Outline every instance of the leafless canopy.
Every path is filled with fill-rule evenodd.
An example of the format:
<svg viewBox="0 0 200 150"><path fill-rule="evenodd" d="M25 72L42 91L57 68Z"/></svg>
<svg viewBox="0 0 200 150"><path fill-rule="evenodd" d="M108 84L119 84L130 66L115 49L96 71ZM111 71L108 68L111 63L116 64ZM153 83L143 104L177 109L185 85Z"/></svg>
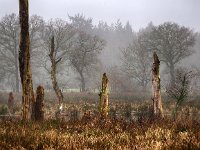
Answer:
<svg viewBox="0 0 200 150"><path fill-rule="evenodd" d="M126 48L122 51L122 70L128 74L131 78L135 79L138 83L143 89L144 90L146 89L147 85L151 79L150 72L151 74L151 59L152 57L150 51L148 51L148 48L144 40L147 31L140 31L136 37L134 38L132 43Z"/></svg>
<svg viewBox="0 0 200 150"><path fill-rule="evenodd" d="M175 78L174 75L175 65L185 58L192 54L193 52L192 47L195 43L195 35L192 30L183 26L179 26L178 24L169 22L167 22L155 27L154 27L152 33L151 31L150 39L147 40L148 45L149 43L149 48L152 50L156 50L159 55L160 55L161 59L166 65L170 70L171 81L174 82Z"/></svg>

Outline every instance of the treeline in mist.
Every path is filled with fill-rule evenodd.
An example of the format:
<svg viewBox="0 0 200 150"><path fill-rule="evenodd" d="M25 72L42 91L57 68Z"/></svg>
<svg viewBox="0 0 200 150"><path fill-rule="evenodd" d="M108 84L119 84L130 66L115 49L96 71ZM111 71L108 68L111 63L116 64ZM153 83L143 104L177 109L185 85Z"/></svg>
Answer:
<svg viewBox="0 0 200 150"><path fill-rule="evenodd" d="M172 22L165 22L156 26L151 23L148 24L146 28L142 28L136 32L129 23L123 24L120 20L110 25L103 21L101 21L96 25L93 23L92 18L86 18L84 15L78 14L74 16L69 16L65 19L53 19L46 21L41 17L36 15L31 16L29 22L31 58L34 86L42 85L47 89L53 89L52 82L53 77L52 72L53 68L57 79L58 84L63 90L70 89L80 89L80 91L94 91L99 89L101 76L103 72L107 72L110 82L110 92L124 91L129 92L136 90L141 90L146 91L151 81L151 69L153 52L156 51L161 60L161 73L165 78L161 81L164 85L175 81L176 70L181 67L184 70L192 70L195 75L195 88L198 87L199 65L196 61L200 58L199 50L200 46L200 35L191 29ZM1 90L10 90L19 92L20 86L18 55L19 47L19 34L20 30L19 21L19 17L15 14L9 14L0 19L0 85ZM53 50L52 47L52 39L53 41Z"/></svg>

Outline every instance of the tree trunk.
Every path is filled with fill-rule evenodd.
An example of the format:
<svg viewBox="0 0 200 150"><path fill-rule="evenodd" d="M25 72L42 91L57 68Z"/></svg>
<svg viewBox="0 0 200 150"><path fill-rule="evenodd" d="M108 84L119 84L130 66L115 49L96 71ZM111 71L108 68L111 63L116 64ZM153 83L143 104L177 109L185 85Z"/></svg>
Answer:
<svg viewBox="0 0 200 150"><path fill-rule="evenodd" d="M171 84L173 85L175 82L175 71L174 64L172 62L170 65L170 72Z"/></svg>
<svg viewBox="0 0 200 150"><path fill-rule="evenodd" d="M142 84L142 90L144 93L145 94L146 94L147 88L147 82L143 81Z"/></svg>
<svg viewBox="0 0 200 150"><path fill-rule="evenodd" d="M18 92L20 91L20 86L19 71L19 59L18 61L19 56L18 52L18 48L19 44L18 46L17 42L15 42L15 49L14 53L15 65L15 91Z"/></svg>
<svg viewBox="0 0 200 150"><path fill-rule="evenodd" d="M20 0L19 8L20 24L21 29L20 36L20 41L19 58L19 62L20 74L22 86L22 103L23 107L22 112L22 116L23 120L26 120L31 118L34 119L34 110L32 106L34 105L35 101L33 89L32 79L32 75L30 61L30 47L29 28L29 19L28 4L28 0Z"/></svg>
<svg viewBox="0 0 200 150"><path fill-rule="evenodd" d="M55 51L54 38L55 37L52 37L51 42L51 50L49 55L51 62L51 77L53 88L59 101L59 106L63 101L63 96L62 92L59 88L57 81L56 73L57 65L57 63L61 60L57 60L57 62L54 56Z"/></svg>
<svg viewBox="0 0 200 150"><path fill-rule="evenodd" d="M163 113L162 106L161 96L160 81L160 77L159 70L160 62L158 57L156 53L154 52L153 56L154 58L154 62L152 68L152 77L153 93L153 110L154 116L158 116L158 117L162 116L162 111Z"/></svg>
<svg viewBox="0 0 200 150"><path fill-rule="evenodd" d="M106 73L104 73L102 79L102 88L100 94L99 93L100 99L100 113L103 118L106 118L108 114L108 79L106 75Z"/></svg>
<svg viewBox="0 0 200 150"><path fill-rule="evenodd" d="M85 86L85 79L82 72L81 74L80 72L81 80L81 92L85 92L86 91Z"/></svg>
<svg viewBox="0 0 200 150"><path fill-rule="evenodd" d="M38 121L43 121L44 119L44 88L42 86L38 86L37 89L36 94L37 94L36 98L35 109L35 120Z"/></svg>
<svg viewBox="0 0 200 150"><path fill-rule="evenodd" d="M20 89L19 85L20 86L19 73L18 62L15 66L15 71L16 69L15 74L15 79L16 77L15 81L16 79L15 83L15 86L16 92L19 92L19 87Z"/></svg>

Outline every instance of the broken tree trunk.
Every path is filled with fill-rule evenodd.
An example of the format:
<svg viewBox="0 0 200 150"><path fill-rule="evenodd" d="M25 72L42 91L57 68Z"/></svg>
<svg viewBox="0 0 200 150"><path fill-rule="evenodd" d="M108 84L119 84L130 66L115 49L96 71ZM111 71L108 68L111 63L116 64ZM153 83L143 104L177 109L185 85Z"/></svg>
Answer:
<svg viewBox="0 0 200 150"><path fill-rule="evenodd" d="M100 113L102 117L106 118L108 114L108 79L106 75L106 73L104 73L102 79L102 88L100 94L99 93L100 99Z"/></svg>
<svg viewBox="0 0 200 150"><path fill-rule="evenodd" d="M35 120L38 121L43 121L44 119L44 88L42 86L38 86L37 89L36 94L37 94L36 98L35 109Z"/></svg>
<svg viewBox="0 0 200 150"><path fill-rule="evenodd" d="M56 73L57 65L61 60L61 59L56 60L55 55L56 52L55 51L54 36L52 36L51 41L51 48L49 56L51 61L51 77L53 88L59 101L59 104L60 106L63 101L63 96L62 92L59 88L57 81Z"/></svg>
<svg viewBox="0 0 200 150"><path fill-rule="evenodd" d="M161 95L160 80L160 75L159 70L160 62L158 57L156 53L154 52L153 56L154 60L152 68L152 78L153 94L153 99L152 97L153 103L153 110L154 116L156 116L161 117L163 112L162 107Z"/></svg>
<svg viewBox="0 0 200 150"><path fill-rule="evenodd" d="M19 63L20 70L20 74L22 86L22 106L23 104L22 112L22 116L23 120L26 120L31 118L34 119L34 111L33 106L35 102L34 93L33 91L32 76L30 61L30 47L29 28L29 19L28 4L28 0L19 0L20 4L19 5L19 9L20 25L21 29L20 36Z"/></svg>

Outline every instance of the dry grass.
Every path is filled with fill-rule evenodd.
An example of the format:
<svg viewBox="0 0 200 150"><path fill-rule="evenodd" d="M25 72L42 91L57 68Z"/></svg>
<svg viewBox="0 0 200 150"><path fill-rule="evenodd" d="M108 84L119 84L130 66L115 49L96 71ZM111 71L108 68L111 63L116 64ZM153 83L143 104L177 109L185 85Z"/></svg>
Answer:
<svg viewBox="0 0 200 150"><path fill-rule="evenodd" d="M157 121L147 120L131 122L127 122L122 120L103 120L96 118L85 120L86 118L80 121L74 122L61 122L53 120L46 121L41 123L23 122L13 123L15 122L5 122L1 123L0 128L0 149L69 149L148 149L153 149L151 150L160 149L200 149L200 123L193 120L188 120L187 122L182 120L172 121L168 119L156 120Z"/></svg>
<svg viewBox="0 0 200 150"><path fill-rule="evenodd" d="M149 111L151 107L150 101L143 102L137 101L122 101L110 100L110 108L117 110L122 115L117 119L113 119L111 115L106 121L100 118L93 112L98 112L98 100L92 100L93 95L88 97L87 96L71 94L73 96L68 98L72 100L82 96L85 98L75 101L66 101L65 105L64 105L66 117L62 122L54 119L56 109L55 105L56 101L49 101L45 103L46 121L42 122L24 122L0 121L0 149L4 150L19 149L19 150L24 149L32 150L37 149L39 150L44 149L54 149L58 150L67 149L82 149L80 150L89 149L133 149L143 150L180 149L192 149L190 150L200 149L200 128L199 115L200 109L199 105L195 100L195 106L190 102L184 106L180 110L179 114L175 120L169 116L164 119L158 119L154 120L152 119ZM74 121L70 120L70 111L75 109L78 110L82 115L79 120ZM174 107L174 102L164 103L164 109L165 113L171 114ZM125 117L128 111L133 110L136 112L137 118L132 120ZM16 115L20 113L20 109L17 109ZM91 112L90 116L85 112Z"/></svg>

